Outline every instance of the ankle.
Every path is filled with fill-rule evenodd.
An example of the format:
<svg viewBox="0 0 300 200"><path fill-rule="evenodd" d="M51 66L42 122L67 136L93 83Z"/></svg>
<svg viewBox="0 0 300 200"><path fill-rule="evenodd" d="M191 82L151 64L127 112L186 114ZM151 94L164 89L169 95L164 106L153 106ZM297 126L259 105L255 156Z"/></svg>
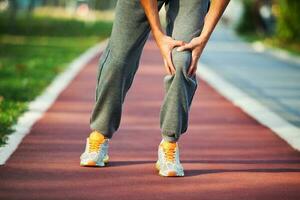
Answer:
<svg viewBox="0 0 300 200"><path fill-rule="evenodd" d="M108 138L104 136L101 132L95 130L91 132L89 137L93 139L106 139Z"/></svg>
<svg viewBox="0 0 300 200"><path fill-rule="evenodd" d="M177 141L169 141L165 139L163 139L163 142L166 143L177 143Z"/></svg>

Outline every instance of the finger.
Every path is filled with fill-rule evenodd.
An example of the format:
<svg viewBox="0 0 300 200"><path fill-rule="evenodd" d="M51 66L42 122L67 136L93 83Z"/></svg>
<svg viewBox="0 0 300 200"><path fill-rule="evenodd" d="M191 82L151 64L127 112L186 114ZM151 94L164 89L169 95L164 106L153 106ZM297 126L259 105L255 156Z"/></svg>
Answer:
<svg viewBox="0 0 300 200"><path fill-rule="evenodd" d="M192 49L192 47L191 43L189 43L182 46L179 46L177 49L177 51L182 51L190 49Z"/></svg>
<svg viewBox="0 0 300 200"><path fill-rule="evenodd" d="M173 47L175 47L185 45L185 42L177 40L174 40Z"/></svg>
<svg viewBox="0 0 300 200"><path fill-rule="evenodd" d="M196 74L197 69L198 65L195 65L193 69L190 74L190 76L192 76Z"/></svg>
<svg viewBox="0 0 300 200"><path fill-rule="evenodd" d="M196 65L192 73L192 75L195 75L197 71L198 65Z"/></svg>
<svg viewBox="0 0 300 200"><path fill-rule="evenodd" d="M172 73L172 75L175 74L176 69L175 68L171 59L171 52L170 54L167 58L167 63L170 68L170 69Z"/></svg>
<svg viewBox="0 0 300 200"><path fill-rule="evenodd" d="M192 61L188 71L188 75L190 76L193 75L193 71L194 73L196 66L197 68L197 61L196 60L198 59L192 59Z"/></svg>
<svg viewBox="0 0 300 200"><path fill-rule="evenodd" d="M165 68L168 74L171 75L172 73L169 66L168 65L167 61L164 59L164 62Z"/></svg>
<svg viewBox="0 0 300 200"><path fill-rule="evenodd" d="M200 56L198 56L198 54L195 49L193 52L192 50L192 56L191 65L188 71L188 73L190 76L194 74L197 68L198 62Z"/></svg>
<svg viewBox="0 0 300 200"><path fill-rule="evenodd" d="M171 61L168 61L168 65L172 76L173 74L174 76L176 69L173 67L175 66L169 66L172 64ZM169 63L170 63L170 64L169 65Z"/></svg>

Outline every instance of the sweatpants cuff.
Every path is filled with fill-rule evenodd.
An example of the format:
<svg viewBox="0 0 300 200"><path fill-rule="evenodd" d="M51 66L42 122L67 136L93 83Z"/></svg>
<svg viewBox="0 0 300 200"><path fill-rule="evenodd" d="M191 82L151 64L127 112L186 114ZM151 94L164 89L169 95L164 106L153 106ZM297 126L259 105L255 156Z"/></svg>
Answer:
<svg viewBox="0 0 300 200"><path fill-rule="evenodd" d="M112 134L109 134L105 131L103 131L97 128L95 128L91 125L90 127L92 131L96 131L100 133L106 137L107 139L111 139L112 138Z"/></svg>
<svg viewBox="0 0 300 200"><path fill-rule="evenodd" d="M162 137L164 141L171 142L176 142L180 139L172 136L169 136L164 133L162 133Z"/></svg>

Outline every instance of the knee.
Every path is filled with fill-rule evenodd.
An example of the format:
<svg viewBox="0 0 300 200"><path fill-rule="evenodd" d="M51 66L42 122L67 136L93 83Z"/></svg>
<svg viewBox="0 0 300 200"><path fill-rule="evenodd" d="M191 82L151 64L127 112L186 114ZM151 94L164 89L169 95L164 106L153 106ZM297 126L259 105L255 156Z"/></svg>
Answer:
<svg viewBox="0 0 300 200"><path fill-rule="evenodd" d="M178 52L175 48L172 52L172 58L173 64L176 69L176 74L187 74L188 69L191 63L191 53L190 51L186 51Z"/></svg>

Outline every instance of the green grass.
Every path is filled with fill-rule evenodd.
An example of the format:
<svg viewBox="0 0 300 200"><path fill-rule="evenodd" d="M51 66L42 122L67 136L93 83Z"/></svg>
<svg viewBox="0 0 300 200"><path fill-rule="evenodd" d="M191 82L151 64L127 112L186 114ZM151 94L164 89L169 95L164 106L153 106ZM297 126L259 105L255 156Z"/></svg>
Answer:
<svg viewBox="0 0 300 200"><path fill-rule="evenodd" d="M0 146L4 144L8 134L13 132L12 124L15 124L18 118L27 108L28 103L41 93L45 89L58 73L62 72L68 64L71 61L82 53L86 49L108 36L111 29L112 23L99 21L92 24L87 24L83 21L69 20L63 20L47 18L38 18L34 17L30 18L18 17L14 26L9 24L6 16L0 15Z"/></svg>

